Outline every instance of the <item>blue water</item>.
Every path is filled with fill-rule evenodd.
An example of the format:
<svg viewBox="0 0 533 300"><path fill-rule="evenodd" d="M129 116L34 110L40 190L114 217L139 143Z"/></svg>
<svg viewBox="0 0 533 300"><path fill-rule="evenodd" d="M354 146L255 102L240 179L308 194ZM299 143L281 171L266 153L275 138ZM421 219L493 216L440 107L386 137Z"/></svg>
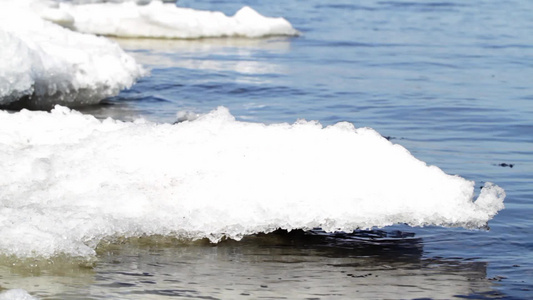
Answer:
<svg viewBox="0 0 533 300"><path fill-rule="evenodd" d="M305 298L336 299L369 298L418 298L425 289L433 297L533 299L533 1L325 1L194 1L182 0L180 6L222 11L230 15L246 4L265 15L286 17L302 34L299 38L273 37L265 39L210 39L185 41L117 40L125 49L151 70L151 76L142 79L131 89L105 101L105 105L87 108L82 111L101 117L109 116L127 120L140 116L159 122L175 122L177 111L190 110L201 114L225 105L238 119L254 122L293 122L298 119L318 120L325 125L347 120L359 127L371 127L410 150L414 156L447 172L475 181L478 189L486 181L494 182L506 190L505 208L489 224L490 230L475 231L444 228L411 228L400 225L385 229L385 235L399 230L412 236L401 242L374 244L347 237L337 240L310 240L282 234L281 241L230 243L217 246L197 245L175 249L167 246L101 251L100 263L88 275L82 272L83 282L115 282L109 289L117 292L112 298L133 299L136 295L185 298ZM253 291L227 295L212 287L218 284L244 290L244 279L262 273L265 284ZM105 295L87 294L80 289L72 295L59 293L49 297L70 298L81 295L88 298L105 298ZM171 278L182 283L182 290L160 287ZM151 284L138 279L142 271L161 279ZM300 267L307 278L297 277ZM134 282L130 286L119 283Z"/></svg>

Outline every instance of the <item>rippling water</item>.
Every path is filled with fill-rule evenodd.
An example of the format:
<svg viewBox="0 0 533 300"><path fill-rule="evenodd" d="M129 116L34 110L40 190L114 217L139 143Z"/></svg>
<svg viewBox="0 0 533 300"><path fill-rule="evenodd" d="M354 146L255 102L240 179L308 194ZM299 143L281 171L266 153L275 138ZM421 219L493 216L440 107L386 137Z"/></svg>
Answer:
<svg viewBox="0 0 533 300"><path fill-rule="evenodd" d="M207 112L224 105L239 119L262 123L293 122L299 118L318 120L325 125L347 120L359 127L372 127L395 143L405 146L419 159L476 182L493 181L506 190L505 209L489 223L490 229L476 231L442 228L412 228L400 225L377 231L337 236L296 232L250 237L240 242L227 241L216 245L200 242L186 244L167 238L144 239L99 247L97 261L85 263L59 258L50 261L15 261L5 258L0 269L0 288L23 288L44 299L157 299L165 297L206 299L265 298L269 299L468 298L530 298L533 293L533 198L533 17L533 2L522 0L504 2L484 1L358 1L337 1L330 3L315 1L179 1L180 5L233 13L245 3L265 15L286 17L302 34L299 38L213 39L178 41L138 40L117 40L123 47L151 70L151 76L144 78L130 90L98 106L82 109L85 113L128 120L141 116L159 122L175 122L177 111Z"/></svg>
<svg viewBox="0 0 533 300"><path fill-rule="evenodd" d="M25 284L47 297L62 299L99 298L154 299L166 296L181 298L208 299L260 298L273 299L388 298L430 298L447 299L457 296L497 296L491 280L487 280L487 262L459 258L427 257L423 254L423 240L409 233L373 231L359 233L355 235L328 235L293 232L289 234L280 232L248 238L239 242L225 241L216 246L200 243L176 246L171 239L136 240L132 244L101 246L98 263L92 268L81 269L67 264L15 268L17 276L38 275L26 279Z"/></svg>

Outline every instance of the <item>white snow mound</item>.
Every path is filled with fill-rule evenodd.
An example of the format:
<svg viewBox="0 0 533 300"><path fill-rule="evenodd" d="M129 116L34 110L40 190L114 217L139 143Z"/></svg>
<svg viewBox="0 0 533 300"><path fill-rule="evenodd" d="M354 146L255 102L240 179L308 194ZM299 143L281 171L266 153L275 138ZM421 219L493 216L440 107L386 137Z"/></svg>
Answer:
<svg viewBox="0 0 533 300"><path fill-rule="evenodd" d="M157 124L146 121L122 122L111 119L102 120L57 106L51 113L23 111L11 114L0 111L0 243L0 253L23 257L65 255L91 257L100 241L121 237L160 235L195 239L208 238L215 242L224 237L239 239L245 235L262 232L270 232L279 228L308 230L319 227L329 232L340 230L349 232L358 228L382 227L399 223L415 226L435 225L474 228L482 227L503 208L504 190L488 182L475 202L474 182L450 175L415 158L402 146L391 143L371 128L356 128L347 122L325 127L316 122L299 121L294 124L266 124L239 122L223 107L193 120L174 124Z"/></svg>

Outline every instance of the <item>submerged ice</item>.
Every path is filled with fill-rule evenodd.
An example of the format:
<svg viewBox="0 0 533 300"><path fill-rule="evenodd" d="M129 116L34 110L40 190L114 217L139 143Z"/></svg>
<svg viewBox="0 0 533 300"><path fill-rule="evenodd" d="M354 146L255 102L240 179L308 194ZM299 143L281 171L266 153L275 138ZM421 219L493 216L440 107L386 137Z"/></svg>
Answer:
<svg viewBox="0 0 533 300"><path fill-rule="evenodd" d="M349 231L359 228L381 227L399 223L415 226L434 225L444 226L483 227L503 206L504 190L488 182L474 202L474 183L457 176L452 176L415 158L404 147L390 143L370 128L356 128L347 122L325 127L315 122L299 121L293 124L275 124L269 125L236 121L226 108L220 108L193 121L185 121L174 125L152 123L147 121L123 122L110 119L102 120L57 106L51 113L23 111L12 114L0 112L0 253L22 257L59 255L92 256L100 241L123 237L160 235L191 239L210 238L214 243L224 237L239 239L244 235L283 229L311 229L319 227L327 231Z"/></svg>
<svg viewBox="0 0 533 300"><path fill-rule="evenodd" d="M11 290L7 290L0 293L0 300L36 300L39 299L32 296L26 291L22 289L9 289Z"/></svg>

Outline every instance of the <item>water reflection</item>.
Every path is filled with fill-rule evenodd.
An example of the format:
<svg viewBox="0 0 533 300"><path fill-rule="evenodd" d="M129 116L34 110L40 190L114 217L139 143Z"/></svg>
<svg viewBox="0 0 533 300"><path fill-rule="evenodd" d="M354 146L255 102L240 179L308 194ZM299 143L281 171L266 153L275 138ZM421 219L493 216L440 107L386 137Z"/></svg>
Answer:
<svg viewBox="0 0 533 300"><path fill-rule="evenodd" d="M294 299L354 299L385 298L392 299L423 298L447 299L459 296L497 296L492 283L486 276L487 263L457 259L429 258L423 256L423 241L412 234L403 232L367 231L350 234L328 234L318 231L307 232L295 231L289 233L280 231L271 234L248 237L239 242L225 241L213 246L205 241L187 243L166 237L154 237L131 240L101 246L98 250L98 260L90 269L64 260L46 264L37 264L30 268L17 265L4 265L0 268L1 288L23 288L44 299L116 298L139 299L157 299L169 296L180 298L211 299L261 298Z"/></svg>
<svg viewBox="0 0 533 300"><path fill-rule="evenodd" d="M161 53L172 53L176 51L193 53L198 52L216 53L221 50L229 48L250 49L261 49L275 51L286 51L290 50L290 41L294 38L286 37L248 38L243 38L234 37L230 38L226 38L186 39L139 39L117 38L110 38L118 43L125 51L144 52L140 49Z"/></svg>
<svg viewBox="0 0 533 300"><path fill-rule="evenodd" d="M114 39L120 46L131 54L140 63L150 68L165 67L189 68L202 70L229 71L241 72L247 74L262 74L280 71L281 66L273 64L267 60L257 60L257 52L278 54L287 53L290 49L291 38L281 37L273 37L271 38L250 39L240 38L220 38L189 40L134 39Z"/></svg>

